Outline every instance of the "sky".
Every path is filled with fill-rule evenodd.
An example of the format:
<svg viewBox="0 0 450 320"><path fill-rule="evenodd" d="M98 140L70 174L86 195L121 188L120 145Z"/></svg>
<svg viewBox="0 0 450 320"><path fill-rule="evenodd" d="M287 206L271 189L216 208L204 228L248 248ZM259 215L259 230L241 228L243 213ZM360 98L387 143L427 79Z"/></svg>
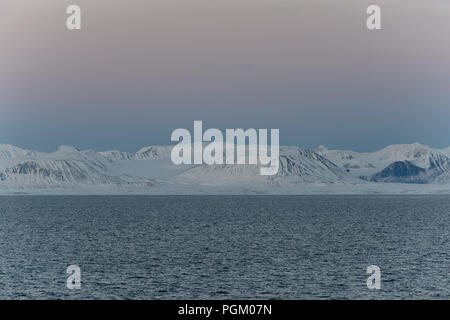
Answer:
<svg viewBox="0 0 450 320"><path fill-rule="evenodd" d="M62 145L72 145L82 149L134 151L146 145L169 145L171 132L178 127L193 130L193 120L202 120L205 128L280 128L280 144L310 148L322 145L332 148L373 151L390 144L420 142L437 148L450 147L450 2L445 0L207 0L130 0L124 1L90 0L1 0L0 5L0 142L43 151L51 151ZM382 8L382 30L370 31L366 28L366 7L376 3ZM66 28L66 8L72 4L80 5L82 12L82 31L71 31Z"/></svg>

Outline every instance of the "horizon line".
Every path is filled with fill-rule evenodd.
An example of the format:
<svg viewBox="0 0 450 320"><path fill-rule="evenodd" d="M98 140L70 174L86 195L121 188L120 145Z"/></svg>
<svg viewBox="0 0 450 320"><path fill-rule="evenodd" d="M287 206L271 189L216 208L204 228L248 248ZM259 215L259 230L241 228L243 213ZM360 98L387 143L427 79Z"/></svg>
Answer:
<svg viewBox="0 0 450 320"><path fill-rule="evenodd" d="M68 147L76 149L78 151L91 151L100 152L117 151L127 153L136 153L145 148L156 147L173 147L177 145L177 143L172 145L168 144L153 144L145 145L139 148L135 151L122 151L119 149L105 149L84 148L80 148L75 145L66 144L62 144L53 149L53 151L43 151L38 149L34 149L26 148L13 144L7 143L0 143L0 146L9 146L28 151L32 151L49 154L57 151L63 147ZM384 149L390 146L413 145L418 145L430 148L439 151L443 151L447 149L450 149L450 145L446 147L442 148L438 148L425 144L416 141L411 143L397 143L389 144L379 149L371 151L360 151L352 149L348 149L330 148L325 145L321 144L313 148L306 148L296 145L286 145L280 144L279 147L296 147L301 149L306 150L314 151L322 147L329 151L351 151L361 153L373 153ZM202 141L206 144L212 143L210 141Z"/></svg>

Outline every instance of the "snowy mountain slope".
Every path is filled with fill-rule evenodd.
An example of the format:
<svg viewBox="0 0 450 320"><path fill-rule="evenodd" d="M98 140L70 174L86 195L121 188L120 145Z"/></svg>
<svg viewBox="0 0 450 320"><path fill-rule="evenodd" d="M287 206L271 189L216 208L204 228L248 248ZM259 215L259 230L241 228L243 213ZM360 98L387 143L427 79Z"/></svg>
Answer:
<svg viewBox="0 0 450 320"><path fill-rule="evenodd" d="M450 147L440 150L442 153L449 157L450 157Z"/></svg>
<svg viewBox="0 0 450 320"><path fill-rule="evenodd" d="M391 164L381 171L375 174L370 177L370 181L378 182L401 183L416 183L423 184L427 183L429 178L427 174L425 169L421 168L406 160L404 161L397 161Z"/></svg>
<svg viewBox="0 0 450 320"><path fill-rule="evenodd" d="M132 185L141 186L151 186L159 184L192 184L205 185L209 184L224 185L242 184L283 185L318 183L338 183L351 182L353 178L333 163L317 153L295 147L281 147L280 154L279 170L276 176L261 176L259 166L253 165L216 165L212 166L204 165L174 165L170 158L171 146L152 146L143 148L134 153L117 151L110 151L98 152L91 150L81 150L68 146L61 146L53 153L39 153L8 146L3 153L4 159L0 166L0 188L75 188L89 185L128 186Z"/></svg>
<svg viewBox="0 0 450 320"><path fill-rule="evenodd" d="M352 151L330 150L320 146L314 152L296 147L280 147L279 170L275 176L261 176L259 165L174 165L170 159L171 146L149 146L135 152L80 150L70 146L61 146L56 151L49 153L27 150L9 145L0 145L0 193L34 192L67 193L88 192L93 188L99 193L159 193L163 194L192 193L287 193L332 192L356 193L366 192L420 192L425 189L429 192L450 192L450 159L444 152L418 144L393 145L372 153L360 153ZM424 184L431 186L425 188Z"/></svg>
<svg viewBox="0 0 450 320"><path fill-rule="evenodd" d="M260 176L260 165L205 165L197 166L182 173L175 179L180 182L207 185L215 185L245 183L259 183L273 185L286 185L316 183L335 183L352 182L353 178L333 163L315 152L294 147L280 147L279 168L278 173L273 176Z"/></svg>
<svg viewBox="0 0 450 320"><path fill-rule="evenodd" d="M413 165L426 171L420 181L434 182L441 183L447 183L450 170L450 158L443 152L418 143L407 144L391 145L378 151L371 153L360 153L352 151L333 150L329 150L321 146L316 151L345 169L351 174L356 177L365 177L370 180L371 179L379 180L379 174L384 170L386 170L382 175L394 168L390 166L397 162L404 162L396 165L406 167ZM388 181L393 182L397 180L408 180L406 177L394 176ZM415 180L412 176L411 181ZM392 171L392 175L396 170Z"/></svg>
<svg viewBox="0 0 450 320"><path fill-rule="evenodd" d="M328 150L325 146L320 146L313 151L323 156L348 172L353 172L355 169L359 174L362 172L368 172L372 171L376 169L376 165L370 162L370 157L367 157L367 154L365 154L353 151L341 150Z"/></svg>
<svg viewBox="0 0 450 320"><path fill-rule="evenodd" d="M29 150L22 149L11 145L5 144L0 144L0 161L4 160L19 159L25 159L38 157L42 153L38 152Z"/></svg>
<svg viewBox="0 0 450 320"><path fill-rule="evenodd" d="M120 175L113 174L109 171L110 161L100 154L92 150L81 151L73 147L67 146L61 146L54 152L50 153L36 152L22 149L6 145L0 145L0 152L2 158L0 161L0 189L13 189L68 188L79 188L88 185L131 186L150 186L155 184L154 181L137 177L132 177L126 174Z"/></svg>
<svg viewBox="0 0 450 320"><path fill-rule="evenodd" d="M112 151L107 151L99 152L99 154L109 161L111 162L118 161L126 160L130 160L134 159L134 153L124 152L123 152L116 150L110 150Z"/></svg>
<svg viewBox="0 0 450 320"><path fill-rule="evenodd" d="M170 158L172 147L173 146L150 146L142 148L135 153L135 158L138 159L145 159L154 160L166 158Z"/></svg>
<svg viewBox="0 0 450 320"><path fill-rule="evenodd" d="M38 187L49 186L56 187L73 186L77 184L111 184L109 183L120 182L102 173L97 166L87 161L71 159L73 160L31 160L18 163L3 169L3 180L7 181L9 186L32 187Z"/></svg>
<svg viewBox="0 0 450 320"><path fill-rule="evenodd" d="M371 156L376 163L391 163L397 161L409 161L418 167L429 168L430 166L445 167L449 159L447 156L440 151L418 143L411 144L391 145L385 148L371 154Z"/></svg>
<svg viewBox="0 0 450 320"><path fill-rule="evenodd" d="M141 149L134 153L128 152L123 152L116 150L99 152L103 157L111 161L128 160L156 160L165 158L169 158L172 148L171 146L148 146Z"/></svg>

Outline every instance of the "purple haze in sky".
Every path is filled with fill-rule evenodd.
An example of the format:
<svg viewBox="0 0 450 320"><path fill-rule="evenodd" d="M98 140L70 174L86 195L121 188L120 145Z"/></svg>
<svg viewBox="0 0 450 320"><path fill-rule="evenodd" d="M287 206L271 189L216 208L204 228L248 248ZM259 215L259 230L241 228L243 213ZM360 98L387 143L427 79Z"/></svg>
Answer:
<svg viewBox="0 0 450 320"><path fill-rule="evenodd" d="M43 0L36 4L21 0L1 0L0 8L0 142L46 151L66 143L81 148L135 150L145 145L170 144L170 133L181 126L192 130L193 120L202 120L206 128L279 128L281 144L312 148L320 144L335 148L374 150L389 144L419 142L436 147L450 146L450 2L439 0L422 1L376 0L382 9L382 31L369 31L366 27L366 8L375 1L357 0L338 1L326 0L219 0L77 1ZM82 31L68 31L65 25L67 6L76 2L82 8Z"/></svg>

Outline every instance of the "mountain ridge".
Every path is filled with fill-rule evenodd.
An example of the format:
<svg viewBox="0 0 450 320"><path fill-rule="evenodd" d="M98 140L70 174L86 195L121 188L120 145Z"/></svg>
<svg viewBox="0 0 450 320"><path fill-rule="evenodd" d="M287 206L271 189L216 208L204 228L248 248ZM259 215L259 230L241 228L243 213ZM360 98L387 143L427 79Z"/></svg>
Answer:
<svg viewBox="0 0 450 320"><path fill-rule="evenodd" d="M187 165L175 166L170 159L171 146L146 146L134 152L82 150L71 146L60 146L54 151L48 153L24 149L9 144L0 144L0 194L22 193L38 193L45 190L58 194L62 189L66 193L82 191L95 187L98 193L142 192L147 193L157 192L177 194L181 190L196 193L232 192L241 192L276 193L307 192L313 189L318 192L355 190L359 192L381 192L391 190L393 185L398 185L395 189L421 192L424 184L430 185L427 190L435 188L444 193L450 193L450 159L444 150L435 149L418 143L391 145L371 153L364 153L348 150L330 150L323 146L310 150L294 147L280 146L279 172L273 176L259 176L259 165Z"/></svg>

